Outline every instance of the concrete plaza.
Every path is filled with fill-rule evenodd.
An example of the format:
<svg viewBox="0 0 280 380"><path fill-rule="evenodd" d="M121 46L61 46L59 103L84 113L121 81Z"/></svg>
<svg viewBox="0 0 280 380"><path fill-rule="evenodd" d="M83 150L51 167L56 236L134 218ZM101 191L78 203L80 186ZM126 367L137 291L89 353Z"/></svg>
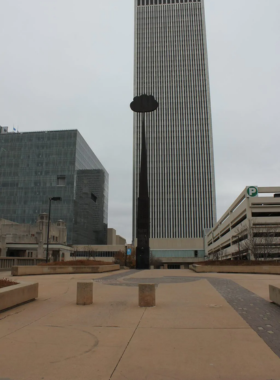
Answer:
<svg viewBox="0 0 280 380"><path fill-rule="evenodd" d="M280 285L280 277L274 275L196 274L188 270L152 270L148 271L120 271L115 273L68 275L53 275L17 277L19 281L39 282L39 298L35 301L0 313L0 379L19 380L110 380L217 380L280 380L280 307L270 303L268 297L268 284ZM76 289L78 280L94 280L94 304L87 306L76 306ZM137 283L156 283L156 308L139 308ZM9 273L1 272L0 277L9 277Z"/></svg>

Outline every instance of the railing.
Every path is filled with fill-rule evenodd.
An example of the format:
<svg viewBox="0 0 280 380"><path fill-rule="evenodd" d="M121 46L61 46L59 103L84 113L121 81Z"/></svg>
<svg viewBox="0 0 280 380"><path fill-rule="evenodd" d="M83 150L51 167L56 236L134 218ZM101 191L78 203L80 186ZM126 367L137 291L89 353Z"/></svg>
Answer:
<svg viewBox="0 0 280 380"><path fill-rule="evenodd" d="M14 266L18 266L17 265L21 266L30 265L37 265L37 264L45 262L45 259L33 258L25 258L7 257L0 257L0 271L7 271L11 269L13 265Z"/></svg>

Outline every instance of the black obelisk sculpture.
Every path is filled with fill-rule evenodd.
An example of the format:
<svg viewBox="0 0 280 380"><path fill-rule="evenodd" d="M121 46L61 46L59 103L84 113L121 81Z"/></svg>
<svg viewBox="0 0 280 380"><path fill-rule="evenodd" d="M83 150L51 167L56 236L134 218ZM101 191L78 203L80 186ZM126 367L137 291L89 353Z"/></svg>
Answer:
<svg viewBox="0 0 280 380"><path fill-rule="evenodd" d="M137 224L136 229L137 229L136 268L139 269L149 269L150 253L149 241L150 233L150 214L149 201L148 184L147 161L147 153L145 133L145 113L155 111L158 107L158 103L153 96L142 95L138 97L135 97L130 106L133 111L138 113L142 113L141 148L141 161L139 177L139 195L137 205Z"/></svg>

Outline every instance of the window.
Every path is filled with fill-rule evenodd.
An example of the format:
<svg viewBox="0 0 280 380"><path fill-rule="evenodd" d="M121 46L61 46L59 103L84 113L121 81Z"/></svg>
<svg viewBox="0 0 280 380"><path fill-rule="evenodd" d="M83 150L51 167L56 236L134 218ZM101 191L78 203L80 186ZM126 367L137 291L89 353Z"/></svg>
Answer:
<svg viewBox="0 0 280 380"><path fill-rule="evenodd" d="M66 177L64 176L60 175L58 176L57 177L57 186L65 186L66 184Z"/></svg>
<svg viewBox="0 0 280 380"><path fill-rule="evenodd" d="M92 192L91 194L91 198L96 204L97 200L97 198Z"/></svg>
<svg viewBox="0 0 280 380"><path fill-rule="evenodd" d="M252 212L252 217L279 217L280 215L280 213L278 212Z"/></svg>
<svg viewBox="0 0 280 380"><path fill-rule="evenodd" d="M244 216L233 224L232 224L231 228L235 228L236 226L240 224L245 220L247 219L247 215L244 215Z"/></svg>

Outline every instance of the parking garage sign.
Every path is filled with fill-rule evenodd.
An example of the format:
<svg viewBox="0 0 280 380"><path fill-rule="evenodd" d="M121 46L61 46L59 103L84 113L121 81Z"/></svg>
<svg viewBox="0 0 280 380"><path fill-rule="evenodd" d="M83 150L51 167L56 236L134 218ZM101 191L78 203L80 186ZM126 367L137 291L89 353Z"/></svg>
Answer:
<svg viewBox="0 0 280 380"><path fill-rule="evenodd" d="M247 197L254 197L258 196L258 187L254 186L249 186L251 187L247 187Z"/></svg>

